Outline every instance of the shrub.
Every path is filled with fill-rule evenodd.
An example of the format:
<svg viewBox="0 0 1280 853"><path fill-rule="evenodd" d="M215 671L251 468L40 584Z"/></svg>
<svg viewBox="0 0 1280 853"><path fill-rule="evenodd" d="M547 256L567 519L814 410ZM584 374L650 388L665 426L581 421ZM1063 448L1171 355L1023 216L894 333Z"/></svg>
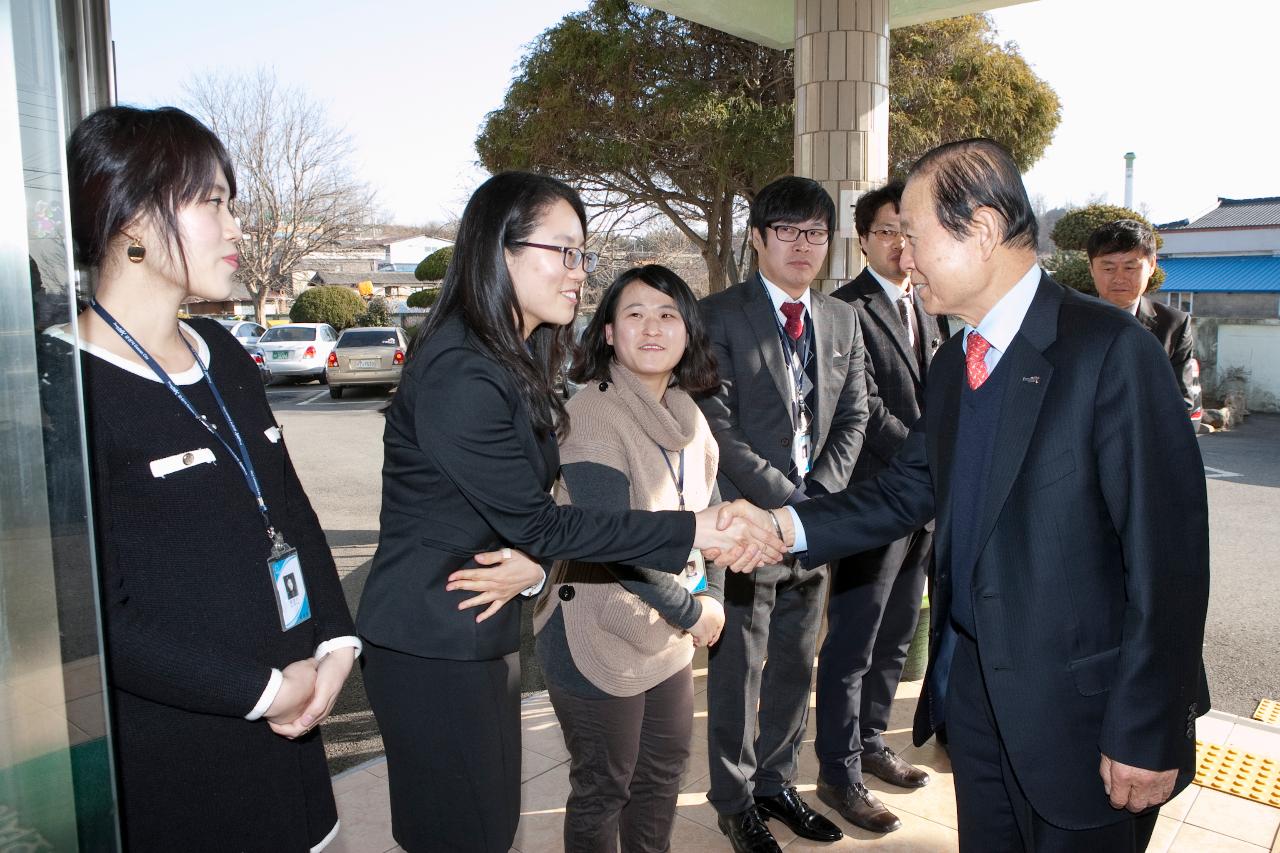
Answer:
<svg viewBox="0 0 1280 853"><path fill-rule="evenodd" d="M444 278L454 250L454 246L446 246L428 255L415 269L415 277L421 281L440 281Z"/></svg>
<svg viewBox="0 0 1280 853"><path fill-rule="evenodd" d="M1103 204L1092 204L1087 206L1070 210L1057 221L1052 232L1052 240L1060 251L1053 256L1056 260L1063 251L1078 252L1083 259L1089 237L1098 227L1122 219L1134 219L1155 230L1153 225L1142 215L1126 207ZM1158 266L1148 283L1148 293L1159 289L1165 278L1165 272ZM1081 287L1073 283L1069 285L1090 294L1096 293L1088 270L1087 257L1083 262L1083 273L1088 287ZM1157 250L1163 245L1163 238L1155 231ZM1074 272L1076 267L1074 261L1066 260L1065 266ZM1055 278L1063 284L1070 283L1055 272Z"/></svg>
<svg viewBox="0 0 1280 853"><path fill-rule="evenodd" d="M289 314L290 320L294 322L327 323L340 331L355 325L366 309L364 301L350 288L334 285L326 285L309 288L296 298Z"/></svg>
<svg viewBox="0 0 1280 853"><path fill-rule="evenodd" d="M426 288L413 292L408 298L406 304L412 308L429 308L437 301L440 292L439 288Z"/></svg>
<svg viewBox="0 0 1280 853"><path fill-rule="evenodd" d="M356 325L374 327L384 327L393 325L390 313L390 306L384 297L379 296L371 299L368 304L366 309L357 319Z"/></svg>
<svg viewBox="0 0 1280 853"><path fill-rule="evenodd" d="M1060 249L1043 261L1043 265L1058 283L1096 297L1097 293L1088 266L1086 254L1082 251Z"/></svg>

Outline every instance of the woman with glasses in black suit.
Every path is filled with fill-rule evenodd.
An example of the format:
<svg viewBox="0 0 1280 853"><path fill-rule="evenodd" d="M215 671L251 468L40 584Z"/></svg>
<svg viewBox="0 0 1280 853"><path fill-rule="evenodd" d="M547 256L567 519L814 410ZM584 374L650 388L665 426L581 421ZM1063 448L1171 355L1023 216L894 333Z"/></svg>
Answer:
<svg viewBox="0 0 1280 853"><path fill-rule="evenodd" d="M743 570L778 557L781 543L757 526L717 530L716 512L607 512L555 504L549 492L560 468L556 438L571 426L554 384L583 284L598 258L585 250L586 215L574 190L550 177L515 172L496 175L479 188L466 206L440 298L417 342L387 416L380 539L357 619L365 645L364 682L386 746L394 838L405 850L508 851L514 838L519 816L519 609L503 606L517 595L537 593L546 576L523 552L545 565L556 559L612 560L680 572L695 547L723 552L721 560Z"/></svg>

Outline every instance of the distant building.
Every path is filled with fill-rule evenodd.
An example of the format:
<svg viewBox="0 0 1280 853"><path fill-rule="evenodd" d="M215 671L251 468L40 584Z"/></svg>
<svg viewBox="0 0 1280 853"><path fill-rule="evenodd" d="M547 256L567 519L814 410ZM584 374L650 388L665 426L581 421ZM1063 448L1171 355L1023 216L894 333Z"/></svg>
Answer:
<svg viewBox="0 0 1280 853"><path fill-rule="evenodd" d="M421 261L439 249L454 245L453 241L421 235L390 241L386 245L386 255L384 260L377 269L412 273Z"/></svg>
<svg viewBox="0 0 1280 853"><path fill-rule="evenodd" d="M1246 319L1280 318L1280 196L1247 199L1220 198L1214 209L1192 220L1183 220L1156 226L1164 240L1158 263L1166 275L1166 280L1154 298L1203 318Z"/></svg>
<svg viewBox="0 0 1280 853"><path fill-rule="evenodd" d="M238 280L233 280L231 293L227 300L217 301L193 300L183 304L182 309L192 316L235 317L245 319L255 318L255 308L254 301L245 284ZM287 314L292 303L292 297L280 291L274 291L268 295L265 305L265 312L267 316Z"/></svg>
<svg viewBox="0 0 1280 853"><path fill-rule="evenodd" d="M407 298L410 294L424 288L424 284L416 279L412 272L379 271L354 273L346 272L316 272L308 282L308 286L333 285L344 286L358 291L361 282L369 282L372 288L372 295L384 297L391 300Z"/></svg>

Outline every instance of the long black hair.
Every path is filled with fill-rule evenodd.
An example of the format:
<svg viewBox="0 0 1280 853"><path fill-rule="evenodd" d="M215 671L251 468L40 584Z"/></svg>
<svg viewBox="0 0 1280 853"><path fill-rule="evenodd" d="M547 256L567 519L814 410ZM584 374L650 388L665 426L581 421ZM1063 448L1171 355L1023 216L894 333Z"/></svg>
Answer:
<svg viewBox="0 0 1280 853"><path fill-rule="evenodd" d="M76 258L85 266L99 268L108 260L108 252L118 235L146 215L168 239L168 246L147 248L163 252L176 245L183 270L187 262L178 227L178 210L193 202L204 200L214 186L219 166L227 179L230 199L236 196L235 175L229 155L218 137L196 118L178 108L166 107L151 110L116 106L99 109L77 125L68 143L68 175L72 230Z"/></svg>
<svg viewBox="0 0 1280 853"><path fill-rule="evenodd" d="M556 375L572 338L572 326L541 326L524 340L520 323L521 312L504 253L528 251L511 243L528 239L548 209L561 199L572 206L586 232L586 211L576 191L555 178L524 172L503 172L489 179L476 190L463 212L453 252L438 298L421 334L415 337L415 350L451 317L460 316L476 339L512 375L530 413L536 431L544 435L553 430L567 431L568 419L563 400L554 390Z"/></svg>
<svg viewBox="0 0 1280 853"><path fill-rule="evenodd" d="M693 292L680 276L665 266L652 264L632 268L621 273L607 289L576 351L569 378L578 383L611 380L610 365L615 357L615 349L606 341L605 326L614 323L623 291L630 283L638 281L672 298L688 332L685 349L673 372L674 385L692 395L704 393L720 386L715 357Z"/></svg>

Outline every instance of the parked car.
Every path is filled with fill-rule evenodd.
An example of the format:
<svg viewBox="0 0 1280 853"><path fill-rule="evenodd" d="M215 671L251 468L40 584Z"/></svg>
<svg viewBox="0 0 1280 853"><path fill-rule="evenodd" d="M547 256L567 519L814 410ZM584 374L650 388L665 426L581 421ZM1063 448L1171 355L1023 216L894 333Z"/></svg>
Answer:
<svg viewBox="0 0 1280 853"><path fill-rule="evenodd" d="M346 387L360 385L393 388L399 384L409 342L403 330L397 327L357 327L344 330L339 338L335 347L328 355L325 369L330 395L334 399L340 398Z"/></svg>
<svg viewBox="0 0 1280 853"><path fill-rule="evenodd" d="M235 338L247 349L256 344L266 330L263 326L251 321L230 319L218 319L217 322L230 331Z"/></svg>
<svg viewBox="0 0 1280 853"><path fill-rule="evenodd" d="M266 355L260 346L255 344L246 346L247 351L257 366L260 374L260 377L264 385L269 384L272 378L271 372L266 363Z"/></svg>
<svg viewBox="0 0 1280 853"><path fill-rule="evenodd" d="M303 381L318 380L324 383L326 362L338 339L337 331L330 325L322 323L291 323L272 327L266 330L258 340L258 346L263 350L267 365L273 378L296 378Z"/></svg>

